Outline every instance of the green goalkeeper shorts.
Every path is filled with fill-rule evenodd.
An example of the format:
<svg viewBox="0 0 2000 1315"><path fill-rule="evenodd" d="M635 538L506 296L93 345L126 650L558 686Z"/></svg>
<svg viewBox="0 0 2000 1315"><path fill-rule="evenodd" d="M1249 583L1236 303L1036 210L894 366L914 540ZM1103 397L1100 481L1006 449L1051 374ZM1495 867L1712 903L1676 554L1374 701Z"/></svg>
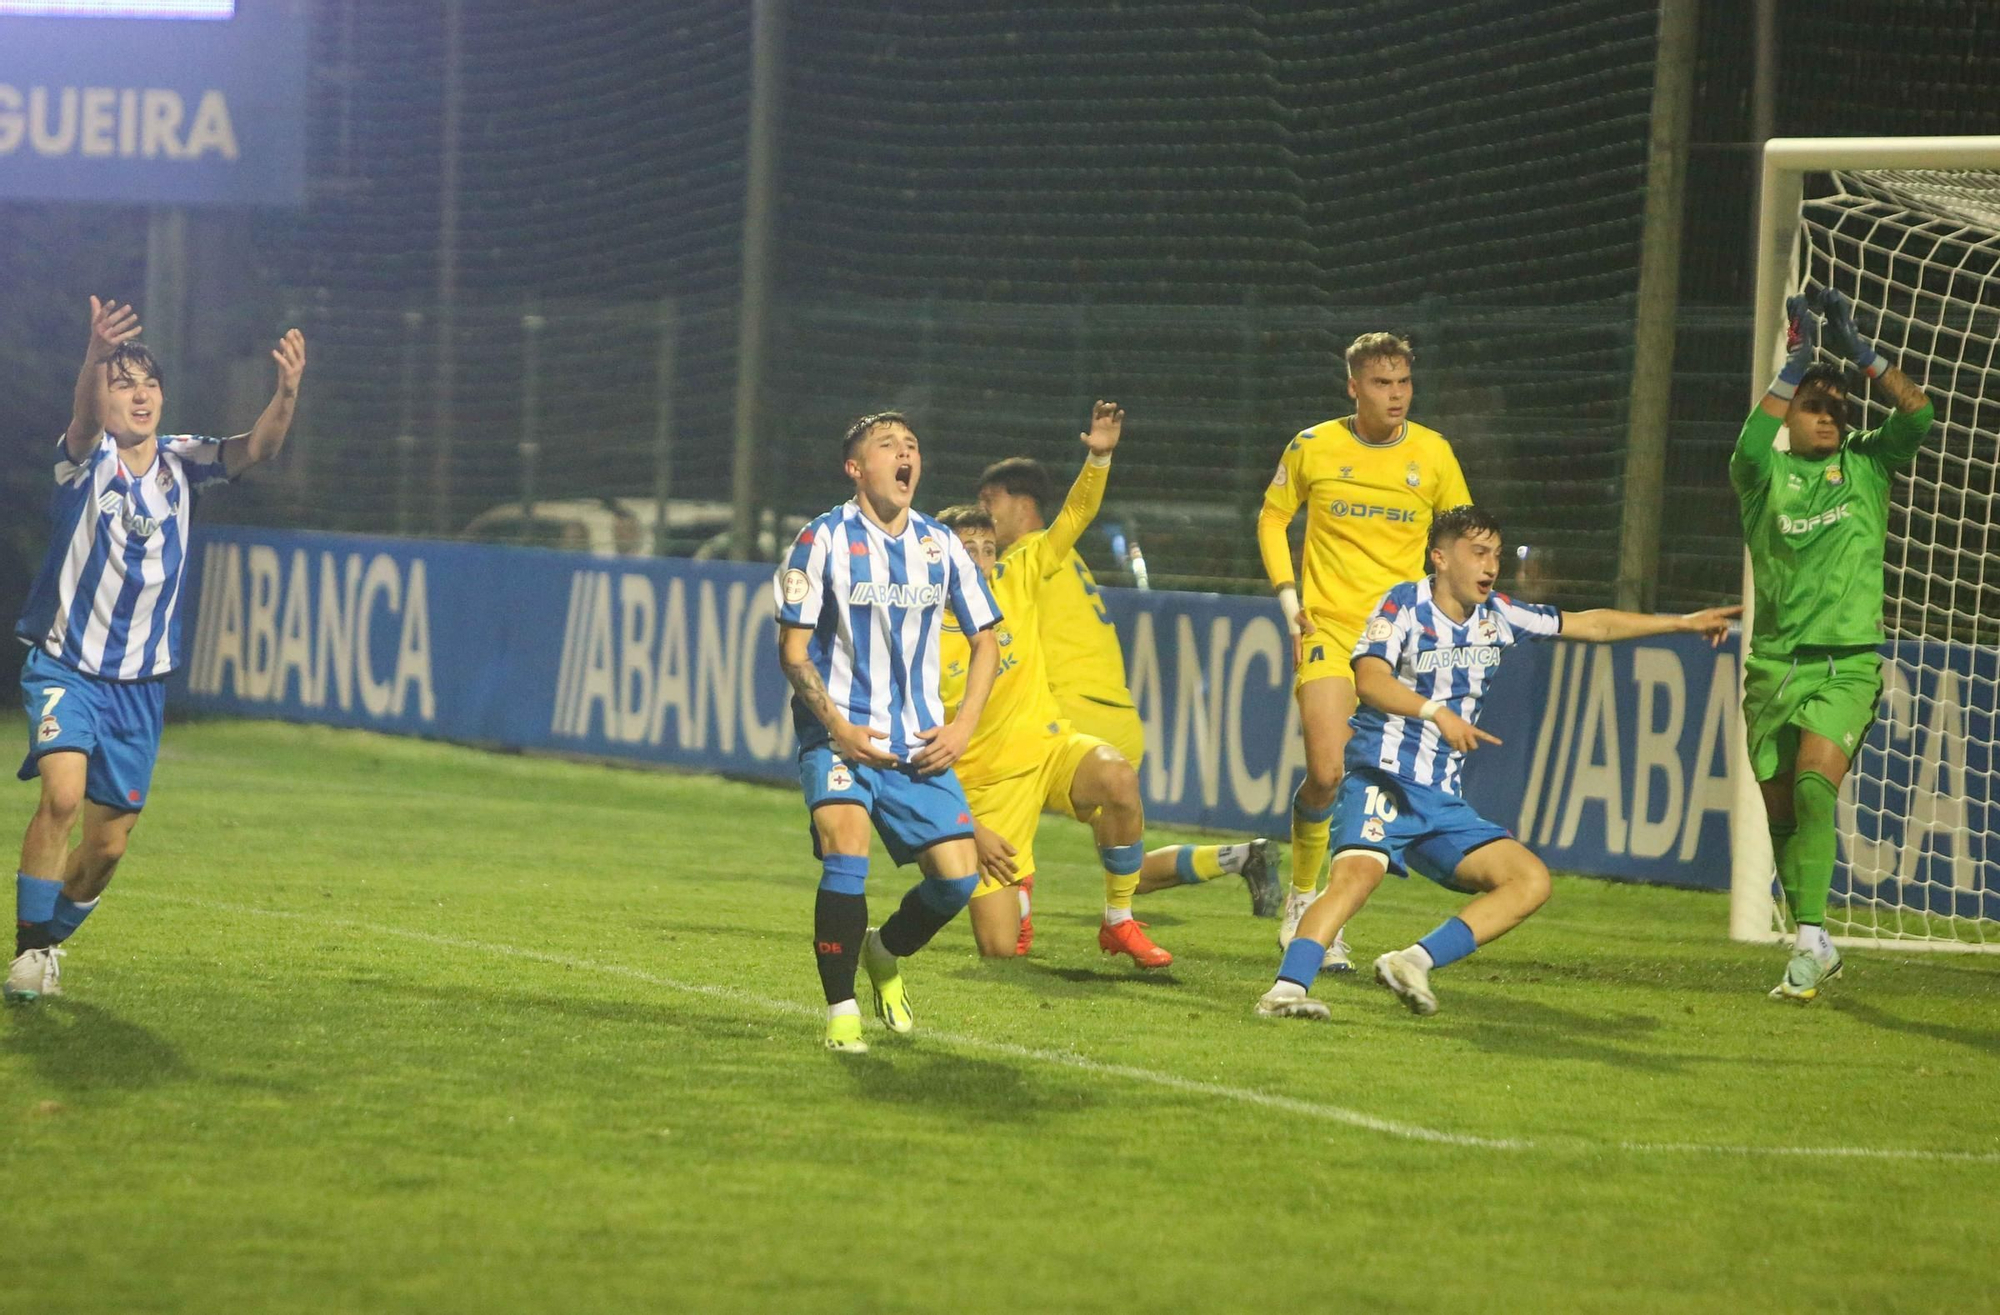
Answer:
<svg viewBox="0 0 2000 1315"><path fill-rule="evenodd" d="M1883 689L1880 655L1874 650L1823 651L1799 653L1784 659L1749 657L1745 667L1744 712L1748 750L1755 780L1763 781L1793 770L1801 731L1812 732L1840 746L1851 761L1874 720Z"/></svg>

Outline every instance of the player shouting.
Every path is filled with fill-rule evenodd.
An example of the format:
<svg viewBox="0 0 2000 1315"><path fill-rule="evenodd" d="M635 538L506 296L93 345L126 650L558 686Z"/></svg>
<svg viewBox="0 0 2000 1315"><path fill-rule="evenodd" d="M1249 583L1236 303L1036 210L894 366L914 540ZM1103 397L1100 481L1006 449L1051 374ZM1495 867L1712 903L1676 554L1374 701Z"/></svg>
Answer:
<svg viewBox="0 0 2000 1315"><path fill-rule="evenodd" d="M1794 953L1772 997L1809 1003L1843 966L1822 925L1836 857L1835 811L1838 788L1874 718L1881 691L1884 556L1892 473L1913 460L1934 418L1925 393L1855 332L1849 299L1833 290L1788 299L1790 354L1765 396L1745 421L1728 466L1753 569L1755 598L1750 649L1744 664L1744 724L1752 768L1765 804L1779 880L1796 926ZM1818 312L1824 314L1828 343L1878 383L1895 405L1885 424L1867 432L1848 432L1846 379L1837 364L1813 364ZM1774 449L1780 423L1790 432L1790 451Z"/></svg>
<svg viewBox="0 0 2000 1315"><path fill-rule="evenodd" d="M815 910L814 947L828 1013L825 1046L845 1054L866 1052L854 990L857 960L866 968L874 989L876 1013L891 1031L907 1035L915 1024L898 960L919 950L966 905L979 878L972 823L953 764L964 751L988 696L999 659L991 630L1002 618L979 572L947 528L910 507L922 470L918 439L900 413L884 412L857 418L844 435L844 467L856 496L805 526L774 578L781 666L791 687L799 771L821 873ZM871 819L897 865L915 861L923 876L879 929L868 928L865 893ZM956 716L947 722L937 691L940 624L947 604L971 642L965 696Z"/></svg>
<svg viewBox="0 0 2000 1315"><path fill-rule="evenodd" d="M1471 501L1452 447L1440 434L1408 420L1413 352L1405 339L1379 331L1357 337L1344 353L1355 414L1304 429L1289 442L1266 493L1256 532L1267 575L1280 601L1294 645L1295 689L1305 746L1306 772L1292 800L1292 880L1279 933L1280 946L1289 946L1301 915L1312 901L1326 854L1357 691L1349 657L1371 610L1387 590L1423 571L1425 536L1435 512ZM1308 506L1303 553L1303 596L1296 583L1287 529L1302 502ZM1326 967L1350 970L1345 942L1337 939L1327 945Z"/></svg>
<svg viewBox="0 0 2000 1315"><path fill-rule="evenodd" d="M1447 888L1477 893L1470 903L1412 946L1376 958L1375 977L1421 1016L1437 1011L1429 975L1511 930L1542 905L1551 890L1545 865L1504 828L1481 817L1459 794L1464 757L1481 743L1500 742L1476 727L1481 703L1506 647L1527 640L1556 636L1601 643L1675 632L1699 632L1719 644L1740 607L1711 609L1682 616L1657 616L1602 609L1574 613L1512 600L1492 589L1500 569L1501 531L1491 515L1463 505L1438 514L1429 531L1430 578L1393 587L1372 614L1352 655L1360 707L1353 717L1340 796L1332 865L1326 892L1305 911L1273 985L1255 1006L1259 1016L1325 1019L1328 1007L1307 994L1336 935L1390 871L1405 876L1408 858Z"/></svg>

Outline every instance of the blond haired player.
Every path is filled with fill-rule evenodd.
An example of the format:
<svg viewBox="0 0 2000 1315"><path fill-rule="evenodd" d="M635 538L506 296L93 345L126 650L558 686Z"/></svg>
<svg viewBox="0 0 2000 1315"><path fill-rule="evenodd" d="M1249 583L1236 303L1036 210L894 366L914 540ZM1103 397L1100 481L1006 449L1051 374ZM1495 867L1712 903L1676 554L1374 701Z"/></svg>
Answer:
<svg viewBox="0 0 2000 1315"><path fill-rule="evenodd" d="M1297 698L1305 746L1306 771L1292 802L1292 879L1278 938L1287 947L1314 895L1323 866L1356 696L1350 657L1372 610L1391 587L1423 575L1426 535L1435 512L1472 502L1452 447L1439 433L1408 420L1413 353L1406 339L1379 331L1357 337L1344 353L1354 414L1301 430L1288 444L1266 491L1257 534L1267 575L1278 597L1294 644ZM1308 507L1303 553L1303 589L1294 572L1287 530L1302 503ZM1344 940L1337 938L1326 951L1325 966L1338 972L1351 970Z"/></svg>
<svg viewBox="0 0 2000 1315"><path fill-rule="evenodd" d="M1143 810L1135 767L1113 744L1071 728L1053 700L1036 608L1037 582L1046 559L1069 552L1102 502L1111 456L1121 436L1123 413L1111 402L1094 406L1091 431L1080 437L1091 453L1053 525L998 557L992 520L980 507L949 507L936 518L958 536L973 561L981 567L1005 619L998 631L1001 667L979 725L956 766L975 825L982 877L970 907L975 940L983 956L1006 957L1027 952L1031 928L1016 889L1034 877L1033 843L1042 811L1058 812L1091 825L1105 873L1106 905L1098 943L1105 952L1128 954L1141 968L1165 967L1173 957L1148 939L1131 914L1132 897L1141 890L1196 883L1226 872L1241 873L1252 888L1253 906L1277 903L1264 840L1231 846L1175 846L1143 853ZM962 696L971 649L947 624L942 640L942 694L948 709Z"/></svg>

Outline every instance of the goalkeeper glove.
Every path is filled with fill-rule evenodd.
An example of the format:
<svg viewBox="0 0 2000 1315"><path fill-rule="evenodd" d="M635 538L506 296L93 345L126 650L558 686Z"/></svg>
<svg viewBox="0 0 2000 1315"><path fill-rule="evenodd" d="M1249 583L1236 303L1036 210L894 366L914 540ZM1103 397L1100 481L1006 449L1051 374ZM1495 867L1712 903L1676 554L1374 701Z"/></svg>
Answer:
<svg viewBox="0 0 2000 1315"><path fill-rule="evenodd" d="M1802 294L1787 298L1786 309L1788 320L1787 344L1789 355L1768 390L1771 396L1789 402L1794 396L1798 386L1813 362L1818 332L1818 324L1809 298Z"/></svg>
<svg viewBox="0 0 2000 1315"><path fill-rule="evenodd" d="M1858 334L1853 323L1853 304L1850 298L1837 290L1827 289L1820 293L1818 304L1826 317L1826 331L1832 348L1848 358L1871 378L1879 377L1888 366L1872 346Z"/></svg>

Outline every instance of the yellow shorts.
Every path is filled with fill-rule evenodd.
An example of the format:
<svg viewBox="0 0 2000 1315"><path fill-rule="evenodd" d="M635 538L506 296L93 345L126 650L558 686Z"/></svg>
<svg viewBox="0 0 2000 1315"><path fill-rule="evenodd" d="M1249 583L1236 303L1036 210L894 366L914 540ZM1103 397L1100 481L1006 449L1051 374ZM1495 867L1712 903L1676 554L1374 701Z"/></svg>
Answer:
<svg viewBox="0 0 2000 1315"><path fill-rule="evenodd" d="M1077 695L1057 695L1057 701L1063 715L1075 730L1102 740L1117 750L1136 768L1142 764L1145 748L1144 724L1134 707L1109 704Z"/></svg>
<svg viewBox="0 0 2000 1315"><path fill-rule="evenodd" d="M1070 795L1076 773L1086 756L1106 743L1097 737L1066 729L1050 737L1041 767L979 786L965 785L968 807L977 821L1015 846L1016 877L1032 876L1036 871L1033 846L1041 812L1048 811L1074 818ZM973 898L1004 888L1002 884L983 874Z"/></svg>
<svg viewBox="0 0 2000 1315"><path fill-rule="evenodd" d="M1352 652L1358 642L1365 620L1351 622L1314 615L1315 632L1306 638L1304 646L1304 661L1299 665L1295 679L1295 689L1318 679L1334 677L1353 683Z"/></svg>

